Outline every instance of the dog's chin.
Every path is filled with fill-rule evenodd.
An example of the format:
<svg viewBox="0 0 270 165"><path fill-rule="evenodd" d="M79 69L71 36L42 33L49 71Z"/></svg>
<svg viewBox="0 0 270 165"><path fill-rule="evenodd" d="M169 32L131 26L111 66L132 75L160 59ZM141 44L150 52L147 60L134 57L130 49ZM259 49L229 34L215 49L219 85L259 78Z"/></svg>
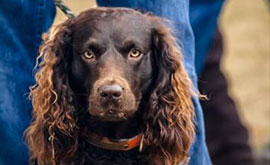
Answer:
<svg viewBox="0 0 270 165"><path fill-rule="evenodd" d="M91 116L98 119L99 120L105 122L114 122L125 121L129 119L130 118L132 118L136 111L137 110L123 111L112 110L102 111L96 112L96 111L94 112L90 110L90 112L89 110Z"/></svg>

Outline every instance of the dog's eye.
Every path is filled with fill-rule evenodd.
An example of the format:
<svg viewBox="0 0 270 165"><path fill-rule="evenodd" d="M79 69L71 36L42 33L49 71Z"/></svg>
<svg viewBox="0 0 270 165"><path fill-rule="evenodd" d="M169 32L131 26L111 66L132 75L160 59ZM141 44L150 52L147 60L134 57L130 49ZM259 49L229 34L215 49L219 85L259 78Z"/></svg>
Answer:
<svg viewBox="0 0 270 165"><path fill-rule="evenodd" d="M95 55L93 51L89 49L87 50L85 50L82 55L83 55L83 58L87 60L90 60L95 59Z"/></svg>
<svg viewBox="0 0 270 165"><path fill-rule="evenodd" d="M131 49L131 51L130 51L128 56L132 58L137 58L141 56L142 54L142 52L136 49Z"/></svg>

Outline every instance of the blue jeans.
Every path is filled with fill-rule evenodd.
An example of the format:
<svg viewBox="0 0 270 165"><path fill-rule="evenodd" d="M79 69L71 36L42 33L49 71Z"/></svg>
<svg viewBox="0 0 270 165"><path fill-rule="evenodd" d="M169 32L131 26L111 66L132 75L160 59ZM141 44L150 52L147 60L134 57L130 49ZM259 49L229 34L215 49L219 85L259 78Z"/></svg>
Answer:
<svg viewBox="0 0 270 165"><path fill-rule="evenodd" d="M195 67L197 75L199 76L204 65L206 57L211 46L212 41L218 25L218 17L220 13L223 4L225 0L190 0L190 21L193 31L195 38Z"/></svg>
<svg viewBox="0 0 270 165"><path fill-rule="evenodd" d="M29 86L34 84L32 72L40 43L41 41L41 33L47 30L51 25L55 15L55 8L51 1L52 0L26 0L22 1L14 0L1 0L0 3L0 165L19 165L28 164L28 151L22 140L23 132L30 122L32 106L28 98Z"/></svg>
<svg viewBox="0 0 270 165"><path fill-rule="evenodd" d="M27 99L28 87L34 83L33 78L32 71L37 53L38 47L41 41L41 33L46 31L51 25L55 15L55 7L50 0L26 0L22 1L14 0L1 0L0 4L0 91L0 147L0 165L5 164L27 164L28 158L26 146L23 144L22 135L24 130L30 122L31 114L31 105L29 100ZM161 0L128 0L105 0L98 0L98 4L102 6L119 6L143 8L157 15L165 17L173 21L177 30L176 37L180 40L179 44L182 48L184 55L184 61L186 69L194 84L197 85L194 63L194 36L189 21L189 0L171 0L165 2ZM209 165L210 161L205 143L204 128L202 111L198 99L194 98L194 102L196 111L197 126L196 139L191 150L191 165Z"/></svg>

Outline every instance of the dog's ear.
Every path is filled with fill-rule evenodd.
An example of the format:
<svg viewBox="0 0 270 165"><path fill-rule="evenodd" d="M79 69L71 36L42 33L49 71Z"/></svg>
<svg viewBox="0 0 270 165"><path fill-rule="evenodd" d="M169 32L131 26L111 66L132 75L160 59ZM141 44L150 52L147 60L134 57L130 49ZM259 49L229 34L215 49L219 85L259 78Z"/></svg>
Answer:
<svg viewBox="0 0 270 165"><path fill-rule="evenodd" d="M74 115L73 98L73 93L69 85L68 72L69 63L71 56L70 51L71 53L71 31L72 19L65 22L54 29L50 31L50 33L44 40L44 42L40 48L40 53L38 59L41 60L38 70L35 76L36 84L31 89L30 96L32 100L33 108L33 121L25 133L26 142L30 150L31 157L29 161L37 159L42 164L57 164L58 159L60 158L70 157L75 151L77 147L76 115Z"/></svg>
<svg viewBox="0 0 270 165"><path fill-rule="evenodd" d="M194 110L192 100L192 84L184 68L182 61L182 55L170 30L160 18L153 18L154 22L153 25L154 25L152 37L153 48L152 49L154 61L154 70L156 70L156 82L155 87L150 97L149 104L150 107L146 117L147 124L146 127L144 144L150 147L152 152L151 155L153 162L156 164L175 164L182 162L187 158L190 146L191 146L194 136Z"/></svg>

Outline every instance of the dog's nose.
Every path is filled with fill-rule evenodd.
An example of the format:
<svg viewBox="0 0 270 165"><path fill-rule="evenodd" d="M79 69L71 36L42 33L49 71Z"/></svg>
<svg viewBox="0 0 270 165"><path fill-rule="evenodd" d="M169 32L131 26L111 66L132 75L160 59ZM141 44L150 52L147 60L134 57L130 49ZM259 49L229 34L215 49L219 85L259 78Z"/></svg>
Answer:
<svg viewBox="0 0 270 165"><path fill-rule="evenodd" d="M99 92L101 97L103 98L110 99L108 98L119 99L122 95L123 89L120 85L114 84L110 85L103 85L100 87L98 89Z"/></svg>

